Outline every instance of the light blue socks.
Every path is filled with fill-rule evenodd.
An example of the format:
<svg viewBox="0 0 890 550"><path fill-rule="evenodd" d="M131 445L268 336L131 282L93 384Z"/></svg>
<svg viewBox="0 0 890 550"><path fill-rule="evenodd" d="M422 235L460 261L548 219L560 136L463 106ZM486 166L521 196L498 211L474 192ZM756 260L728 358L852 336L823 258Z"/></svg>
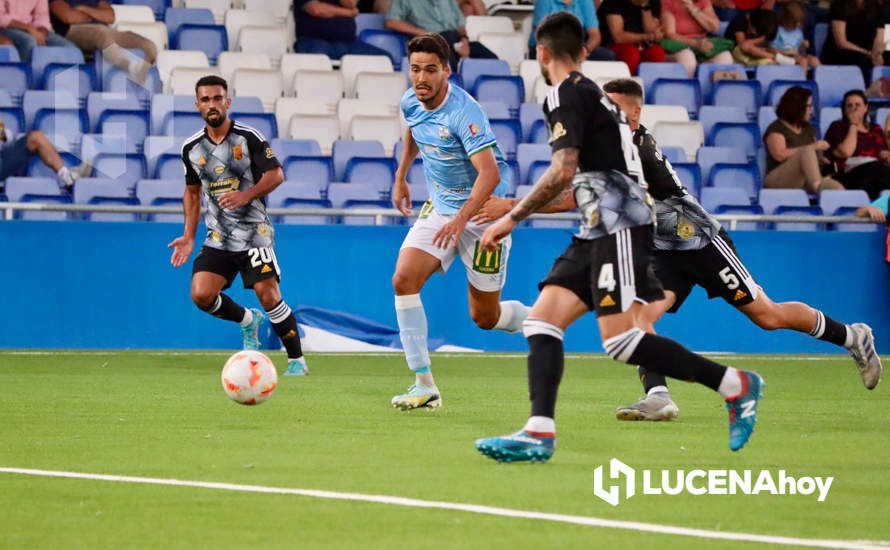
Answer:
<svg viewBox="0 0 890 550"><path fill-rule="evenodd" d="M395 306L400 333L400 337L408 366L413 371L420 373L429 372L430 362L428 346L428 326L422 302L419 294L395 296Z"/></svg>

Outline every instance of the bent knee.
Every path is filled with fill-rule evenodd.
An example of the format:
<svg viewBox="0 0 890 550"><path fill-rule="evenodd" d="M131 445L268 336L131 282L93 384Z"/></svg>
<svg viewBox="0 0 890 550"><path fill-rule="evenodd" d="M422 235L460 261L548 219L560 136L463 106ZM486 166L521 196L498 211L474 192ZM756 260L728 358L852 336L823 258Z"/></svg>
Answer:
<svg viewBox="0 0 890 550"><path fill-rule="evenodd" d="M218 293L202 289L192 289L191 296L193 302L199 309L206 310L210 308L216 300Z"/></svg>
<svg viewBox="0 0 890 550"><path fill-rule="evenodd" d="M412 276L403 272L397 271L392 275L392 285L396 295L405 295L416 294L420 292L421 284Z"/></svg>
<svg viewBox="0 0 890 550"><path fill-rule="evenodd" d="M488 330L494 328L498 320L498 315L496 311L478 310L470 310L470 316L473 322L481 329Z"/></svg>

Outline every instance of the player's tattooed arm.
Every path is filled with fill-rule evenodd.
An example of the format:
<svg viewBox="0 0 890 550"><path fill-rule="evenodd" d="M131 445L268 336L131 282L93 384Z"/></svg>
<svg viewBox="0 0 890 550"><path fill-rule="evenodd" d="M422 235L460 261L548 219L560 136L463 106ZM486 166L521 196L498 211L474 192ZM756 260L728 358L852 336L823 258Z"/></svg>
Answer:
<svg viewBox="0 0 890 550"><path fill-rule="evenodd" d="M562 195L568 191L570 196L570 186L578 167L579 149L570 147L557 150L552 157L551 164L526 197L517 204L510 213L510 218L515 222L520 222L533 213L540 211L552 203Z"/></svg>

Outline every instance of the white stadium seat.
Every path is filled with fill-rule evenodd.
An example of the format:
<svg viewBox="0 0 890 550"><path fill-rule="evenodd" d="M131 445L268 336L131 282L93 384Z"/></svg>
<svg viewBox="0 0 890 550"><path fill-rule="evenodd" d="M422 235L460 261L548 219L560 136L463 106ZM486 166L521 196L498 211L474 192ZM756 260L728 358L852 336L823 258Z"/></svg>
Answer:
<svg viewBox="0 0 890 550"><path fill-rule="evenodd" d="M225 25L227 32L228 42L230 50L233 50L238 43L239 35L242 28L246 26L275 26L277 23L276 19L271 13L260 11L251 11L236 9L230 9L225 14Z"/></svg>
<svg viewBox="0 0 890 550"><path fill-rule="evenodd" d="M355 97L355 79L359 72L393 72L393 67L390 58L386 56L354 55L343 55L341 59L340 71L343 76L346 93L346 97Z"/></svg>
<svg viewBox="0 0 890 550"><path fill-rule="evenodd" d="M537 60L523 60L519 65L519 74L523 80L525 88L525 101L528 102L535 101L535 87L537 79L541 77L541 70Z"/></svg>
<svg viewBox="0 0 890 550"><path fill-rule="evenodd" d="M689 121L689 117L685 107L674 105L643 105L641 110L640 123L644 126L650 129L654 129L656 123L661 121L682 122Z"/></svg>
<svg viewBox="0 0 890 550"><path fill-rule="evenodd" d="M702 126L698 121L689 121L685 122L677 121L663 121L655 123L653 133L657 141L661 147L665 147L674 146L683 148L690 163L693 162L697 151L704 141L704 134Z"/></svg>
<svg viewBox="0 0 890 550"><path fill-rule="evenodd" d="M288 52L290 45L287 41L287 34L283 26L245 26L240 30L237 50L250 53L265 53L276 67L280 64L280 59L284 54Z"/></svg>
<svg viewBox="0 0 890 550"><path fill-rule="evenodd" d="M123 22L116 25L117 30L123 32L130 31L149 39L154 43L158 51L167 49L168 43L168 33L166 25L160 22Z"/></svg>
<svg viewBox="0 0 890 550"><path fill-rule="evenodd" d="M395 144L399 142L402 132L401 125L397 116L380 116L356 115L352 119L347 137L356 140L376 140L382 143L386 154L391 155Z"/></svg>
<svg viewBox="0 0 890 550"><path fill-rule="evenodd" d="M314 100L335 106L343 97L344 89L341 73L334 71L298 70L294 75L292 86L296 98Z"/></svg>
<svg viewBox="0 0 890 550"><path fill-rule="evenodd" d="M222 76L227 80L231 80L236 70L243 68L248 69L273 69L269 57L261 53L227 52L223 52L219 55L218 62L218 67Z"/></svg>
<svg viewBox="0 0 890 550"><path fill-rule="evenodd" d="M254 96L259 97L263 104L264 111L273 112L277 99L283 96L283 84L280 71L272 69L258 69L240 68L235 70L232 80L233 95Z"/></svg>
<svg viewBox="0 0 890 550"><path fill-rule="evenodd" d="M185 0L184 5L188 8L207 8L213 13L214 19L217 24L223 24L226 11L232 8L231 0Z"/></svg>
<svg viewBox="0 0 890 550"><path fill-rule="evenodd" d="M306 100L298 98L288 97L283 97L276 100L275 112L277 123L281 133L290 128L290 124L291 118L295 115L327 115L336 116L336 104L327 103L315 100Z"/></svg>
<svg viewBox="0 0 890 550"><path fill-rule="evenodd" d="M333 147L333 143L340 138L339 122L336 115L312 115L296 114L291 117L289 128L289 139L313 139L317 141L324 155L330 155Z"/></svg>
<svg viewBox="0 0 890 550"><path fill-rule="evenodd" d="M285 91L287 95L293 95L293 82L296 71L302 69L318 71L332 71L333 69L331 61L329 57L323 54L286 53L280 60L280 67L285 85Z"/></svg>
<svg viewBox="0 0 890 550"><path fill-rule="evenodd" d="M356 97L359 99L380 101L384 101L398 105L407 88L404 77L401 72L397 73L383 73L363 72L358 74L356 81Z"/></svg>
<svg viewBox="0 0 890 550"><path fill-rule="evenodd" d="M176 68L205 68L210 66L206 53L202 51L182 50L163 50L158 52L156 63L160 77L166 90L172 71Z"/></svg>
<svg viewBox="0 0 890 550"><path fill-rule="evenodd" d="M173 94L194 96L195 90L195 83L202 77L208 75L220 75L219 69L215 67L199 68L181 67L173 69L169 80L168 93Z"/></svg>
<svg viewBox="0 0 890 550"><path fill-rule="evenodd" d="M512 32L506 33L497 33L485 32L480 35L479 41L501 59L505 60L510 66L513 73L517 73L520 64L525 58L528 50L527 41L527 36Z"/></svg>
<svg viewBox="0 0 890 550"><path fill-rule="evenodd" d="M112 4L111 6L114 12L114 27L121 23L151 23L155 22L155 18L153 10L149 6L141 5L132 5Z"/></svg>
<svg viewBox="0 0 890 550"><path fill-rule="evenodd" d="M340 134L345 136L349 135L352 120L356 115L390 117L398 117L398 106L389 103L377 101L369 101L357 99L343 99L338 103L337 112L340 123Z"/></svg>
<svg viewBox="0 0 890 550"><path fill-rule="evenodd" d="M623 78L630 78L631 74L627 64L621 61L583 61L581 69L583 74L592 80L602 77Z"/></svg>
<svg viewBox="0 0 890 550"><path fill-rule="evenodd" d="M244 9L252 11L261 11L270 14L280 22L284 22L291 10L292 0L242 0Z"/></svg>
<svg viewBox="0 0 890 550"><path fill-rule="evenodd" d="M465 23L465 28L470 41L479 41L479 36L483 33L514 33L514 26L511 18L504 16L467 16Z"/></svg>

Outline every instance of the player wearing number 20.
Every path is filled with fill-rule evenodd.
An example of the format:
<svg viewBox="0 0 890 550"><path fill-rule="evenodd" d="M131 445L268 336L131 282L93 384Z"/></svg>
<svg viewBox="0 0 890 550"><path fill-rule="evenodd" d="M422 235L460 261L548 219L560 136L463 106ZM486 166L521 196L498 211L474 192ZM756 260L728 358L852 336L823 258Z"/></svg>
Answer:
<svg viewBox="0 0 890 550"><path fill-rule="evenodd" d="M244 349L258 349L257 328L265 316L260 310L244 308L222 293L240 272L244 287L253 289L287 351L288 363L287 375L308 375L302 352L295 316L283 299L278 285L280 274L273 247L273 229L265 210L265 197L284 180L282 169L265 137L254 128L231 120L227 113L231 101L227 96L227 81L215 76L206 76L196 82L196 106L205 121L205 128L187 139L182 149L186 186L183 200L185 223L183 235L167 245L174 250L171 261L175 268L185 263L193 250L203 192L207 202L205 221L207 232L203 245L193 264L191 297L199 308L217 317L241 324Z"/></svg>

